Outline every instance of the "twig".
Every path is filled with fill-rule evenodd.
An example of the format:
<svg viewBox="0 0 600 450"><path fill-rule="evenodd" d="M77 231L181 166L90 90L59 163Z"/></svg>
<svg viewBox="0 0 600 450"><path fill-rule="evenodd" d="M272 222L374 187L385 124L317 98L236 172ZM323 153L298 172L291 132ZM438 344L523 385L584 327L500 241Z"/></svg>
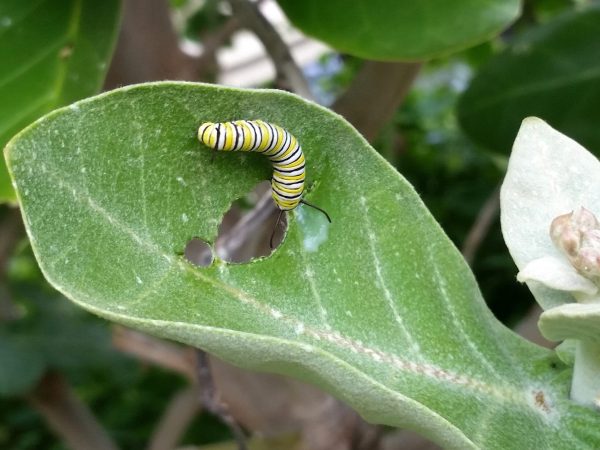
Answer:
<svg viewBox="0 0 600 450"><path fill-rule="evenodd" d="M372 141L378 134L383 126L389 122L395 112L402 103L421 67L421 63L395 63L372 61L367 61L359 72L346 92L340 96L333 106L334 110L346 118L367 140Z"/></svg>
<svg viewBox="0 0 600 450"><path fill-rule="evenodd" d="M534 304L520 320L514 327L515 332L526 339L540 346L548 348L552 348L556 346L556 344L545 339L542 335L537 324L543 311L539 305Z"/></svg>
<svg viewBox="0 0 600 450"><path fill-rule="evenodd" d="M170 3L166 0L128 0L123 2L123 19L117 44L105 82L105 89L110 89L124 85L148 81L169 79L176 80L196 80L198 69L196 59L184 54L179 47L179 38L170 19Z"/></svg>
<svg viewBox="0 0 600 450"><path fill-rule="evenodd" d="M246 261L253 257L260 256L257 247L262 243L266 243L265 225L269 219L273 218L277 210L271 196L270 187L269 190L263 193L255 207L246 214L227 231L220 236L216 244L218 256L225 261L232 261L237 262ZM253 242L249 244L249 238L254 238Z"/></svg>
<svg viewBox="0 0 600 450"><path fill-rule="evenodd" d="M240 29L240 22L236 17L232 17L219 28L213 32L207 33L200 37L203 47L202 54L196 60L198 70L197 75L198 78L207 80L215 76L218 71L218 65L216 57L216 52L234 33Z"/></svg>
<svg viewBox="0 0 600 450"><path fill-rule="evenodd" d="M191 422L201 409L198 401L199 391L198 386L191 386L181 390L175 394L167 406L158 424L154 429L152 437L148 446L148 450L155 450L174 449L178 443Z"/></svg>
<svg viewBox="0 0 600 450"><path fill-rule="evenodd" d="M44 375L37 387L26 396L29 402L45 419L49 425L65 442L67 446L74 450L116 450L117 447L97 421L85 404L81 402L61 375L49 372Z"/></svg>
<svg viewBox="0 0 600 450"><path fill-rule="evenodd" d="M277 85L287 87L294 92L307 99L314 100L314 99L307 82L302 72L295 62L290 52L288 47L271 24L262 14L255 3L249 0L229 0L233 12L243 25L252 31L262 43L273 62L276 71Z"/></svg>
<svg viewBox="0 0 600 450"><path fill-rule="evenodd" d="M379 448L383 429L378 426L369 424L362 420L358 414L340 401L328 396L318 407L314 408L311 415L307 420L302 431L302 441L305 447L315 450L344 450L348 449L359 450L373 450Z"/></svg>
<svg viewBox="0 0 600 450"><path fill-rule="evenodd" d="M176 372L182 374L191 381L196 380L196 373L194 367L194 356L193 351L188 348L158 339L142 333L119 326L113 327L113 345L119 350L132 355L142 360Z"/></svg>
<svg viewBox="0 0 600 450"><path fill-rule="evenodd" d="M117 349L131 354L143 360L180 373L194 381L198 381L200 390L194 387L196 394L195 401L198 402L198 394L200 397L200 406L218 417L229 427L237 442L240 450L246 450L244 433L230 414L227 407L218 400L206 353L163 341L159 339L117 325L113 332L113 343ZM160 424L151 441L149 449L153 450L167 447L158 445L157 442L171 441L176 438L176 429L172 422L178 408L183 412L184 418L188 417L191 408L186 399L175 397L165 412Z"/></svg>
<svg viewBox="0 0 600 450"><path fill-rule="evenodd" d="M200 401L202 406L220 419L223 423L227 425L238 445L238 450L247 450L245 434L230 413L227 405L220 401L218 394L210 368L207 353L201 350L196 350L197 362L197 374L200 387Z"/></svg>
<svg viewBox="0 0 600 450"><path fill-rule="evenodd" d="M463 244L462 253L468 264L472 264L476 253L498 214L500 205L500 200L499 196L500 188L498 185L486 200L479 212Z"/></svg>

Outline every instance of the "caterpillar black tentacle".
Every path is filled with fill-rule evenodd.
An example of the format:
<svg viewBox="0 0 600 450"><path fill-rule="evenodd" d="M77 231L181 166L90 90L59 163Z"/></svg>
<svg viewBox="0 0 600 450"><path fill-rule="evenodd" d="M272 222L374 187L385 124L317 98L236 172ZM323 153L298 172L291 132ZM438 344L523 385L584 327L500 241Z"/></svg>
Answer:
<svg viewBox="0 0 600 450"><path fill-rule="evenodd" d="M313 208L323 213L327 219L330 224L332 222L330 217L328 213L323 209L311 203L310 203L303 199L301 199L300 202L301 203Z"/></svg>
<svg viewBox="0 0 600 450"><path fill-rule="evenodd" d="M272 197L280 212L270 241L272 249L273 237L283 211L293 210L301 203L316 209L324 214L331 223L331 218L323 209L302 199L305 188L305 158L299 143L293 135L279 126L260 120L239 120L237 121L217 123L208 122L201 124L198 130L198 139L204 144L213 149L223 151L246 151L262 153L270 159L274 170L271 181Z"/></svg>

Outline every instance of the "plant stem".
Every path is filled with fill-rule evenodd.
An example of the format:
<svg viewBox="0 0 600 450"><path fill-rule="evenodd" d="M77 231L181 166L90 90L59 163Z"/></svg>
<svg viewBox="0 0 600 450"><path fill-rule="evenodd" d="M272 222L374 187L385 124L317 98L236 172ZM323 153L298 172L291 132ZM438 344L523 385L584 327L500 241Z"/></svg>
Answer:
<svg viewBox="0 0 600 450"><path fill-rule="evenodd" d="M290 49L273 26L263 15L256 4L249 0L229 0L233 13L239 20L241 24L251 30L261 42L273 62L276 72L276 81L277 85L286 85L295 93L309 100L315 100L305 77L291 55Z"/></svg>
<svg viewBox="0 0 600 450"><path fill-rule="evenodd" d="M219 399L219 395L216 388L212 374L208 358L208 354L202 350L196 349L197 363L197 370L198 382L200 386L200 403L205 409L219 418L230 430L237 444L237 450L247 450L246 437L242 429L230 413L227 405Z"/></svg>
<svg viewBox="0 0 600 450"><path fill-rule="evenodd" d="M593 342L579 340L577 344L571 393L571 398L578 403L587 406L593 406L600 409L600 344Z"/></svg>
<svg viewBox="0 0 600 450"><path fill-rule="evenodd" d="M49 425L64 441L67 447L73 450L117 450L117 447L106 431L96 419L86 405L78 398L62 375L57 373L47 372L36 387L27 396L29 403L42 415Z"/></svg>
<svg viewBox="0 0 600 450"><path fill-rule="evenodd" d="M462 253L468 264L472 265L477 251L487 235L491 227L498 216L500 205L500 185L498 185L486 200L478 213L476 218L463 244Z"/></svg>
<svg viewBox="0 0 600 450"><path fill-rule="evenodd" d="M333 110L345 117L367 140L372 141L376 138L384 125L388 124L404 100L418 74L422 64L417 62L392 62L366 61L346 91L336 101L333 106Z"/></svg>
<svg viewBox="0 0 600 450"><path fill-rule="evenodd" d="M157 425L153 431L148 450L155 450L172 449L176 448L188 427L200 410L200 405L198 401L199 391L198 386L191 386L178 391L171 399Z"/></svg>

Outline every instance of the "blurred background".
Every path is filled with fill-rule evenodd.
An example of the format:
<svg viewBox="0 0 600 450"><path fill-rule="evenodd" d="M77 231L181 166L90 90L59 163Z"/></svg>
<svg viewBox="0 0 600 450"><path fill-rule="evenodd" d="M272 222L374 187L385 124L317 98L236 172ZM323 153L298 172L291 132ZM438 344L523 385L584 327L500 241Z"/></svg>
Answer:
<svg viewBox="0 0 600 450"><path fill-rule="evenodd" d="M502 33L474 46L423 62L378 62L341 53L295 28L275 0L244 1L190 0L124 0L115 48L102 90L135 83L165 79L199 81L231 86L288 89L344 115L413 186L473 269L489 307L502 322L540 345L550 345L537 334L538 311L527 288L515 282L516 271L500 232L498 192L519 122L528 115L540 116L593 151L600 151L598 127L600 91L600 19L596 2L568 0L525 0L520 17ZM248 432L250 449L431 449L437 447L412 433L368 425L342 403L308 385L276 376L245 372L210 357L211 380L197 380L198 355L191 349L108 324L75 307L45 282L33 257L16 206L4 204L0 216L0 449L22 450L47 449L237 449L234 422ZM235 203L222 222L216 251L222 259L241 262L270 252L269 238L277 213L270 200L268 182ZM0 55L6 56L12 43L1 33L14 27L10 16L1 14L15 2L2 0L0 4ZM214 411L202 401L203 381L213 384L226 409ZM191 241L185 255L200 266L210 261L202 242ZM33 111L24 123L3 127L0 114L0 130L11 135L42 113ZM70 57L70 47L62 46L58 58Z"/></svg>

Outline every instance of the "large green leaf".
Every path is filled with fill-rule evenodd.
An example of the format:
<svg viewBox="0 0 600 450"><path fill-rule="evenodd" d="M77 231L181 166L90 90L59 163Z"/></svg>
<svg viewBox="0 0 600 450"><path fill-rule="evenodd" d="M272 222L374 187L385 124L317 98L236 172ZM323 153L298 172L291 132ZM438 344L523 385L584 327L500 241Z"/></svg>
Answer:
<svg viewBox="0 0 600 450"><path fill-rule="evenodd" d="M600 120L600 60L598 56L600 52L600 5L596 4L578 13L568 13L533 30L514 42L505 52L492 59L476 76L460 101L458 111L461 125L472 138L488 148L508 154L515 136L523 119L528 116L540 117L597 154L600 150L600 136L597 125Z"/></svg>
<svg viewBox="0 0 600 450"><path fill-rule="evenodd" d="M104 76L116 33L119 13L119 0L96 1L92 0L66 0L62 1L40 0L33 1L13 0L3 0L0 4L0 90L0 149L17 132L32 121L55 108L96 93L100 87ZM15 196L3 160L0 164L0 201L15 201Z"/></svg>
<svg viewBox="0 0 600 450"><path fill-rule="evenodd" d="M451 2L444 0L331 0L327 1L313 0L277 0L293 23L304 32L322 40L340 51L370 59L383 60L422 60L445 54L483 42L508 26L520 13L520 0L456 0Z"/></svg>
<svg viewBox="0 0 600 450"><path fill-rule="evenodd" d="M342 398L372 422L411 428L450 448L537 448L598 447L600 443L600 415L568 401L568 372L553 353L527 343L499 324L486 308L469 268L405 180L388 164L339 116L290 94L270 91L248 91L185 83L156 83L117 90L51 113L19 134L7 145L6 154L33 247L43 272L53 285L78 304L110 320L206 349L239 366L286 374L312 382ZM298 136L306 155L310 188L306 198L329 211L334 223L328 227L321 213L302 206L290 215L290 227L282 245L269 257L245 264L230 264L217 260L209 267L193 267L181 255L187 241L194 235L213 243L220 220L232 201L248 192L259 180L269 177L269 163L255 154L219 154L211 163L211 152L197 142L195 132L200 122L256 117L282 125Z"/></svg>

